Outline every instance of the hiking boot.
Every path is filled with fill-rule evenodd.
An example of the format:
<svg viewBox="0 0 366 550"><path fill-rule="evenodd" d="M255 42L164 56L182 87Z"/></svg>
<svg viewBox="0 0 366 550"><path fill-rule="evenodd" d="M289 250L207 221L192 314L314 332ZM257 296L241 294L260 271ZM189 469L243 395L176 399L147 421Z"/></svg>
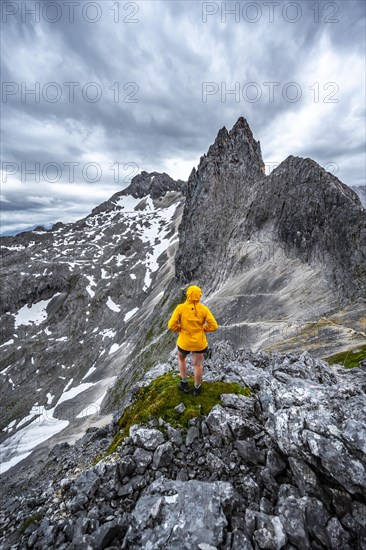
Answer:
<svg viewBox="0 0 366 550"><path fill-rule="evenodd" d="M201 393L201 385L197 388L198 387L194 387L193 394L195 396L199 396Z"/></svg>
<svg viewBox="0 0 366 550"><path fill-rule="evenodd" d="M181 380L178 386L178 389L183 392L185 393L189 393L190 391L188 382L184 382Z"/></svg>

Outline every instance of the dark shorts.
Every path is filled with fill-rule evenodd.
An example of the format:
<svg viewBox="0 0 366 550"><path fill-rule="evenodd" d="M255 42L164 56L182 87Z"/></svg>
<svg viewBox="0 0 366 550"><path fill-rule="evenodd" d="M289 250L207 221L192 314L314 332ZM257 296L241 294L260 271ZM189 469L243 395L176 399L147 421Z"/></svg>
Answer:
<svg viewBox="0 0 366 550"><path fill-rule="evenodd" d="M186 356L190 353L205 353L208 351L208 347L207 345L205 349L198 351L188 351L183 349L178 346L177 345L178 350L183 354Z"/></svg>

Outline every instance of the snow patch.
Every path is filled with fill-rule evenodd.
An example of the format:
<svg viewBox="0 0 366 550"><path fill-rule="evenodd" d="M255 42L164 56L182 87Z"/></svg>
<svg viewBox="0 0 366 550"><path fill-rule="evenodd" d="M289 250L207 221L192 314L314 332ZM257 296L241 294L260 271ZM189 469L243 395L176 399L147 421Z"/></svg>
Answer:
<svg viewBox="0 0 366 550"><path fill-rule="evenodd" d="M112 329L105 329L101 331L100 330L99 335L103 336L102 337L102 341L103 340L108 337L109 338L114 338L116 334L116 331Z"/></svg>
<svg viewBox="0 0 366 550"><path fill-rule="evenodd" d="M95 293L92 289L91 287L94 286L98 285L97 284L94 279L94 276L87 276L86 274L86 278L89 280L89 284L86 288L87 292L89 293L90 297L94 297Z"/></svg>
<svg viewBox="0 0 366 550"><path fill-rule="evenodd" d="M75 397L89 388L95 385L94 383L83 383L78 386L67 391L64 391L59 400L56 406L60 404L65 401L69 400Z"/></svg>
<svg viewBox="0 0 366 550"><path fill-rule="evenodd" d="M46 309L51 300L55 297L60 295L60 293L56 293L53 297L48 300L43 300L33 305L29 308L27 304L21 308L15 316L15 329L22 325L39 325L47 319L47 313Z"/></svg>
<svg viewBox="0 0 366 550"><path fill-rule="evenodd" d="M108 355L110 355L116 352L121 346L115 343L113 343L109 351Z"/></svg>
<svg viewBox="0 0 366 550"><path fill-rule="evenodd" d="M4 248L10 251L15 251L24 250L26 247L22 245L16 245L10 246L2 245L1 248Z"/></svg>
<svg viewBox="0 0 366 550"><path fill-rule="evenodd" d="M160 209L157 211L154 207L151 197L147 198L147 206L154 211L154 215L149 215L148 219L149 223L143 227L142 233L139 235L142 241L151 245L153 251L146 255L145 265L146 269L143 291L145 291L151 286L151 274L157 270L159 266L157 261L159 257L170 245L170 238L167 238L167 234L170 230L170 226L169 224L176 209L175 204L165 209Z"/></svg>
<svg viewBox="0 0 366 550"><path fill-rule="evenodd" d="M71 378L65 387L63 391L64 392L66 392L68 389L72 384L74 379L72 378ZM62 368L66 368L63 364L62 367Z"/></svg>
<svg viewBox="0 0 366 550"><path fill-rule="evenodd" d="M109 295L108 298L108 299L106 304L110 310L114 311L115 312L120 312L120 306L115 303L110 297Z"/></svg>
<svg viewBox="0 0 366 550"><path fill-rule="evenodd" d="M82 379L83 380L89 377L96 369L96 367L94 366L90 367L89 369Z"/></svg>
<svg viewBox="0 0 366 550"><path fill-rule="evenodd" d="M55 396L53 395L49 392L49 394L48 392L46 396L47 398L47 403L48 405L52 404L52 402Z"/></svg>
<svg viewBox="0 0 366 550"><path fill-rule="evenodd" d="M11 339L1 345L0 347L1 347L13 344L14 343L14 339Z"/></svg>
<svg viewBox="0 0 366 550"><path fill-rule="evenodd" d="M124 321L125 322L126 322L137 312L139 308L137 307L135 308L134 308L125 314Z"/></svg>
<svg viewBox="0 0 366 550"><path fill-rule="evenodd" d="M21 430L6 440L4 443L0 444L0 454L1 458L0 469L0 474L5 472L31 454L35 447L42 443L68 426L69 421L62 420L58 419L53 416L55 408L47 410L44 406L40 406L35 403L26 419L35 418L32 422ZM18 427L25 423L25 419L17 425Z"/></svg>
<svg viewBox="0 0 366 550"><path fill-rule="evenodd" d="M119 198L115 203L115 205L122 209L125 212L133 212L135 211L135 207L140 203L142 199L140 198L135 198L131 195L124 195Z"/></svg>

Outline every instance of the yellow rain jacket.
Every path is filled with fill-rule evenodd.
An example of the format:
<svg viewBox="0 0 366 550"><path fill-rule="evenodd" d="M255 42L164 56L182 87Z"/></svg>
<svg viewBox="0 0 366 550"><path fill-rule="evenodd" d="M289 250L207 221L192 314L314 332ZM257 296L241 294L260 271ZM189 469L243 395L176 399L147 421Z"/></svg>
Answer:
<svg viewBox="0 0 366 550"><path fill-rule="evenodd" d="M175 332L179 332L179 336L177 342L178 346L187 351L200 351L206 348L208 344L206 337L206 332L214 331L218 329L218 325L210 310L204 305L199 303L202 295L201 289L197 286L191 286L187 288L186 297L186 301L176 307L168 323L168 328Z"/></svg>

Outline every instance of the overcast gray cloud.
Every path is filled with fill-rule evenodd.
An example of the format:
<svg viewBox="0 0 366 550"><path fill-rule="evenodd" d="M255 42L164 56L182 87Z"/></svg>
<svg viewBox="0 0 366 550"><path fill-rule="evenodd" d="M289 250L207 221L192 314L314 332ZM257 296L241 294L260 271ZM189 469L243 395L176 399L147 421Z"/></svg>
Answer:
<svg viewBox="0 0 366 550"><path fill-rule="evenodd" d="M230 129L240 115L245 116L261 145L268 172L290 154L313 158L349 185L365 185L365 58L365 3L361 1L265 1L217 2L144 0L140 1L6 1L2 2L2 145L1 158L2 232L59 221L71 221L88 214L93 207L127 185L139 170L167 171L174 178L186 179L223 125Z"/></svg>

